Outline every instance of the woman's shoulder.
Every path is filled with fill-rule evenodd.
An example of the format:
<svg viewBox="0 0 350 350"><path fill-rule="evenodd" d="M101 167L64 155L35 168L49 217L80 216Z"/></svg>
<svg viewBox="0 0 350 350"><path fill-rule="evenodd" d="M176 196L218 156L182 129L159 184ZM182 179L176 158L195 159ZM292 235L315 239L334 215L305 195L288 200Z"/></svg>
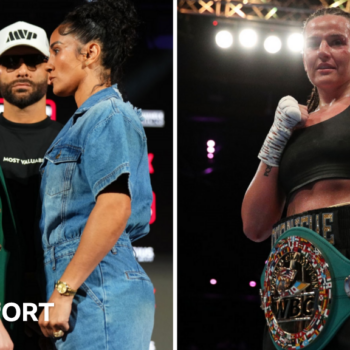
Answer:
<svg viewBox="0 0 350 350"><path fill-rule="evenodd" d="M109 130L117 129L121 130L130 129L135 131L143 138L145 138L145 134L142 122L143 118L141 109L136 108L129 102L122 101L122 99L112 95L113 96L108 96L104 99L100 101L90 108L86 120L92 130L102 128L112 128Z"/></svg>
<svg viewBox="0 0 350 350"><path fill-rule="evenodd" d="M339 120L339 117L345 117L346 120L350 121L349 117L350 113L350 106L347 104L338 104L326 109L322 109L312 112L306 122L304 127L306 128L312 126L319 124L321 124L329 120L333 122Z"/></svg>

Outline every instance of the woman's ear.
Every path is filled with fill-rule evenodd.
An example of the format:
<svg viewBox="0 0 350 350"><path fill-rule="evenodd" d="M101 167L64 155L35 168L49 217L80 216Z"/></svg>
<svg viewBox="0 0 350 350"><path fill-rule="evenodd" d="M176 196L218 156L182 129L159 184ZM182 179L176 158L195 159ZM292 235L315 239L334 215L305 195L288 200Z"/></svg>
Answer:
<svg viewBox="0 0 350 350"><path fill-rule="evenodd" d="M101 48L99 44L95 42L91 42L87 44L82 48L82 53L83 51L85 53L85 57L84 62L86 66L93 64L99 61L100 56L101 52Z"/></svg>

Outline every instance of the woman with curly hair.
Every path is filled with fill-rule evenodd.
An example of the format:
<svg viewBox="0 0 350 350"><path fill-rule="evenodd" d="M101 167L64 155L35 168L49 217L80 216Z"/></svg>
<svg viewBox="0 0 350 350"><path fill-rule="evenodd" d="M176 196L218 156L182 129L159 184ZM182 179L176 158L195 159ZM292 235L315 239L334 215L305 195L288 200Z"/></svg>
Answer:
<svg viewBox="0 0 350 350"><path fill-rule="evenodd" d="M82 5L71 12L52 34L50 44L51 55L48 62L49 80L53 87L53 92L59 96L74 96L78 108L54 141L47 152L41 167L42 181L41 189L42 213L40 224L44 254L44 270L46 282L46 295L49 303L55 303L49 310L48 321L44 312L40 315L39 324L45 336L54 338L56 349L103 349L148 350L153 327L154 311L154 296L152 283L134 256L131 242L147 234L149 230L150 209L152 198L149 174L146 138L141 122L141 113L129 103L125 103L116 85L120 78L122 65L130 52L135 40L137 22L135 10L128 0L99 0Z"/></svg>

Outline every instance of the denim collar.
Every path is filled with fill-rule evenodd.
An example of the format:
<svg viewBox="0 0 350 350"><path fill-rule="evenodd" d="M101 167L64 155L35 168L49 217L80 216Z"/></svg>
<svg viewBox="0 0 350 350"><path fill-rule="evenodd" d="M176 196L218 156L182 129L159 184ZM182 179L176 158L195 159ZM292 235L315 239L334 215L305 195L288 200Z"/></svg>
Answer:
<svg viewBox="0 0 350 350"><path fill-rule="evenodd" d="M106 100L112 97L115 97L119 99L123 100L122 96L118 89L117 84L115 84L110 87L101 90L89 97L76 111L73 116L73 120L77 117L83 114L93 106L103 100Z"/></svg>

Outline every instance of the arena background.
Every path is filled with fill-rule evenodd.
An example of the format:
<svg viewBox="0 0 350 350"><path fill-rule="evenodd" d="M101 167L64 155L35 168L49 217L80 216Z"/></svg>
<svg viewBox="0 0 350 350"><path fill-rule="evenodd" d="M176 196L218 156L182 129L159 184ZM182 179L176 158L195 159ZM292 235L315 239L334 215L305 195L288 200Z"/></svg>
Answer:
<svg viewBox="0 0 350 350"><path fill-rule="evenodd" d="M301 52L291 52L287 46L287 39L291 33L300 33L303 20L317 8L330 5L350 9L349 1L270 1L178 1L178 190L178 252L178 348L182 350L226 349L261 350L263 329L265 322L259 299L259 279L270 249L270 241L255 243L246 238L243 232L240 212L244 194L257 169L259 162L257 155L272 124L278 101L285 95L292 95L302 104L306 104L312 88L304 72ZM254 47L246 48L239 42L239 33L248 27L257 31L257 41ZM281 50L274 54L267 53L264 47L264 40L270 35L278 36L283 44ZM233 36L233 45L224 50L216 44L216 34L223 29ZM208 158L207 140L215 141L213 159Z"/></svg>
<svg viewBox="0 0 350 350"><path fill-rule="evenodd" d="M164 350L171 349L173 341L172 336L173 319L172 306L172 226L172 178L173 174L172 163L173 106L172 102L173 94L172 64L173 56L172 38L173 24L173 4L171 0L154 1L150 0L138 0L134 2L142 22L139 30L140 36L133 55L126 64L123 84L120 86L126 100L130 100L132 104L147 111L157 111L148 113L149 124L154 127L145 127L150 157L151 182L156 199L150 234L139 241L135 242L135 251L141 263L153 282L156 295L156 312L155 325L150 350ZM0 0L0 11L1 15L0 28L18 21L26 21L45 29L49 37L52 32L64 18L65 14L86 0L40 0L14 1ZM73 98L59 98L54 95L50 86L47 98L54 101L57 109L57 120L64 125L77 108Z"/></svg>

